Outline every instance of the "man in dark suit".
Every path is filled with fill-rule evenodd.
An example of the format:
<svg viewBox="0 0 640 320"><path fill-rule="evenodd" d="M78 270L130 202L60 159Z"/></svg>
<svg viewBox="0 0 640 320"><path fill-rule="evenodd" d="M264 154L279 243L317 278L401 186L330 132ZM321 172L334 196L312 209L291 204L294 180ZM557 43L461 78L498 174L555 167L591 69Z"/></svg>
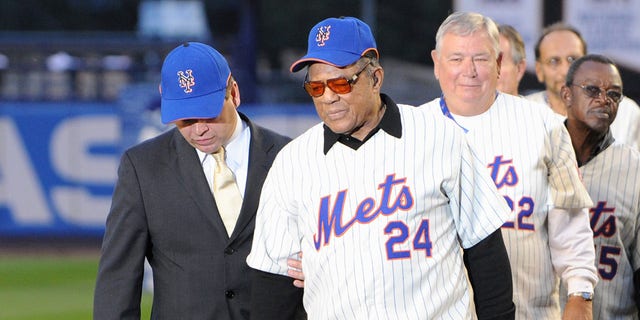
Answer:
<svg viewBox="0 0 640 320"><path fill-rule="evenodd" d="M154 287L152 319L248 319L251 290L250 270L245 261L251 247L254 229L254 220L264 179L277 153L290 139L258 126L236 110L240 103L240 92L224 57L210 46L192 42L181 45L168 54L163 65L160 89L162 122L176 124L175 128L128 150L122 156L110 211L107 219L94 297L94 319L139 319L144 259L148 259L153 269ZM220 179L214 171L230 169L236 179L222 189L232 186L231 192L222 197L216 186ZM228 210L225 203L236 195L237 200ZM215 156L222 151L222 161ZM292 292L299 290L291 285Z"/></svg>

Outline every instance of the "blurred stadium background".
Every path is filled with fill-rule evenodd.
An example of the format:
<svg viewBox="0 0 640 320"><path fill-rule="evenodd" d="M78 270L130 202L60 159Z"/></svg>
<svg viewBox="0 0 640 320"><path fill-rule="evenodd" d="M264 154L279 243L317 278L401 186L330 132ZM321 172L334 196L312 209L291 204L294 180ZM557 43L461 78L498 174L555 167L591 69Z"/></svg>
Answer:
<svg viewBox="0 0 640 320"><path fill-rule="evenodd" d="M303 74L289 74L288 65L305 52L308 29L319 20L332 16L356 16L369 23L376 35L386 73L385 91L401 103L420 104L440 95L429 53L434 46L436 28L452 10L480 11L500 22L514 25L526 39L529 71L520 86L523 93L542 89L531 72L534 60L532 46L543 26L562 20L577 26L588 40L590 52L609 54L620 64L625 85L625 94L636 100L640 95L640 65L635 58L640 48L640 0L458 0L417 0L305 1L283 0L2 0L0 4L0 319L91 319L91 303L99 249L120 155L124 149L165 129L159 122L159 97L157 91L161 64L166 53L181 42L194 40L209 43L226 55L241 87L243 111L259 123L294 137L318 121L310 100L301 87ZM142 318L148 318L149 295L144 295L145 313Z"/></svg>

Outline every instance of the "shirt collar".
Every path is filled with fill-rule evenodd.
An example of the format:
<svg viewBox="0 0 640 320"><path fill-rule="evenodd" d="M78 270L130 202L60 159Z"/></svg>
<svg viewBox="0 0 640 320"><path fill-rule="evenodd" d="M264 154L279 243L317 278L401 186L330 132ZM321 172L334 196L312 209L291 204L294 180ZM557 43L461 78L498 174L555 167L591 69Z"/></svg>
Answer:
<svg viewBox="0 0 640 320"><path fill-rule="evenodd" d="M327 126L323 124L324 132L324 154L326 155L333 145L337 142L339 142L355 150L356 150L367 141L381 129L390 135L397 138L401 138L402 132L402 124L399 109L395 102L390 97L385 94L381 94L382 105L387 107L379 124L361 141L349 135L335 133Z"/></svg>
<svg viewBox="0 0 640 320"><path fill-rule="evenodd" d="M236 112L237 119L235 129L226 145L224 145L226 154L227 161L231 161L238 162L237 159L240 159L242 154L242 150L237 150L240 148L232 147L236 144L244 144L239 140L240 134L249 126L241 119L240 114ZM205 153L196 148L197 153L200 159L200 163L203 164L205 160L210 154Z"/></svg>

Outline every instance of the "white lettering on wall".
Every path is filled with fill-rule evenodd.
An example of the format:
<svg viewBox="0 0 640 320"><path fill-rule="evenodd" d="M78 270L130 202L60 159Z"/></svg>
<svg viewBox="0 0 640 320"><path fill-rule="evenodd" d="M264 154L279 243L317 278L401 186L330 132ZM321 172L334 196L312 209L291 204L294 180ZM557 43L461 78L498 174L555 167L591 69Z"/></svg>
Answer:
<svg viewBox="0 0 640 320"><path fill-rule="evenodd" d="M81 186L61 186L52 188L51 194L54 205L60 217L67 223L88 226L103 226L111 204L111 195L103 196L92 195L84 184L114 185L117 177L118 156L113 154L100 154L91 152L91 147L104 146L117 146L121 138L121 123L118 118L112 115L98 115L94 116L78 116L62 122L53 133L51 139L51 158L53 166L59 176L79 184Z"/></svg>
<svg viewBox="0 0 640 320"><path fill-rule="evenodd" d="M16 224L33 225L46 225L52 223L53 217L48 208L44 194L36 173L33 167L28 154L24 147L25 146L13 121L9 118L0 118L0 205L8 208L11 213Z"/></svg>
<svg viewBox="0 0 640 320"><path fill-rule="evenodd" d="M66 119L52 132L50 148L52 165L57 174L62 178L67 179L73 182L103 184L112 185L116 179L118 159L109 154L95 154L90 151L91 147L106 146L114 146L118 144L120 138L120 122L118 118L112 115L98 115L88 116L84 115Z"/></svg>

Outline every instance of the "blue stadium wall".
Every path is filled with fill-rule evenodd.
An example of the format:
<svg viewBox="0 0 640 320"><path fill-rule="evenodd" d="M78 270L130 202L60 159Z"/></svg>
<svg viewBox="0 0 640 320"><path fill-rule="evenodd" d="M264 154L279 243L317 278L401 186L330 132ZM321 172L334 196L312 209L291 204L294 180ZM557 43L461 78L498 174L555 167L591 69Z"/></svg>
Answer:
<svg viewBox="0 0 640 320"><path fill-rule="evenodd" d="M169 128L160 125L159 110L142 103L138 105L134 99L126 103L48 103L0 102L0 238L21 237L101 237L111 202L111 197L117 177L117 169L122 152L132 145ZM239 110L252 118L257 123L294 137L319 121L312 105L241 105Z"/></svg>

